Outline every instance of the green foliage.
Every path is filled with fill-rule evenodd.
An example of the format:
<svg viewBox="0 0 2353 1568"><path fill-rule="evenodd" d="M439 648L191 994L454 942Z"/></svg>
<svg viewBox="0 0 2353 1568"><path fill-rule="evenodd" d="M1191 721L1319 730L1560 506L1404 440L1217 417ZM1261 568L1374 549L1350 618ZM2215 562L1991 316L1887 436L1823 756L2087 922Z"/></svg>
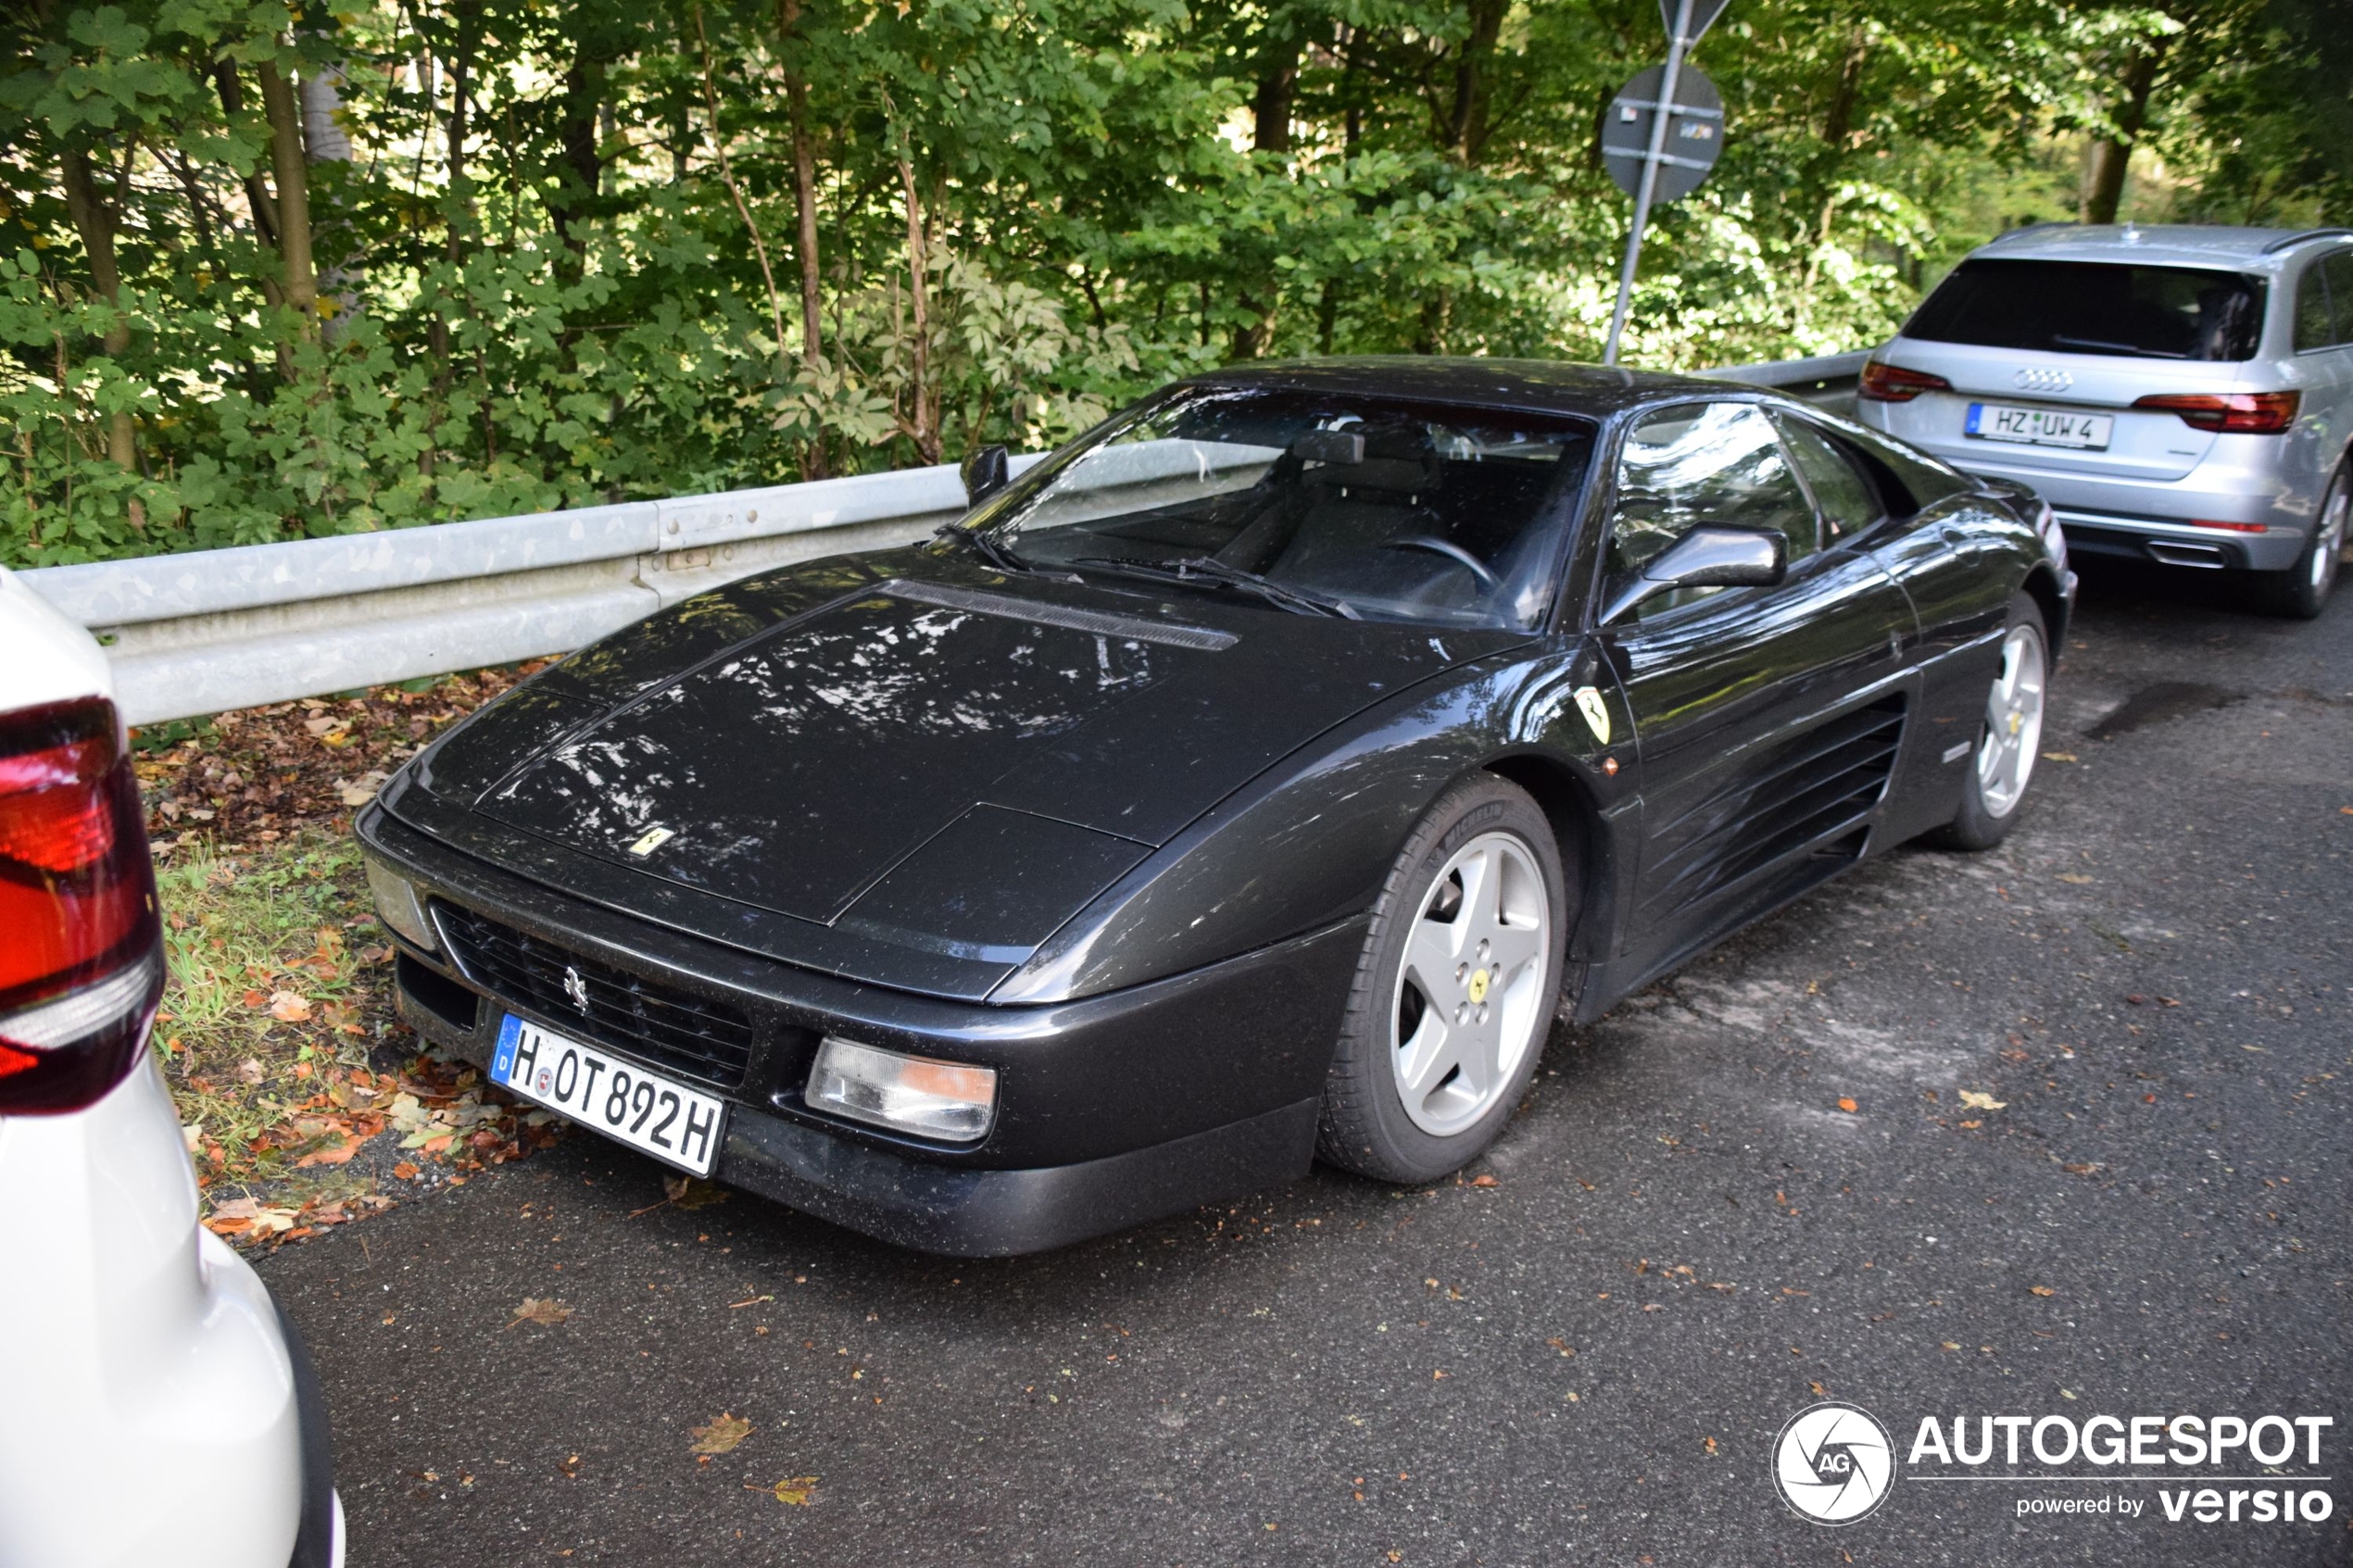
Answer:
<svg viewBox="0 0 2353 1568"><path fill-rule="evenodd" d="M1653 0L359 0L331 17L268 0L39 0L0 15L0 562L41 564L333 533L886 468L989 440L1033 447L1063 440L1155 383L1242 355L1438 352L1593 357L1607 318L1628 207L1592 151L1601 105L1663 46ZM1883 337L1954 256L2014 220L2073 215L2082 138L2130 134L2132 61L2159 59L2146 114L2130 209L2234 221L2310 220L2347 187L2345 50L2319 0L2174 0L2177 11L2051 0L1743 0L1699 52L1730 108L1726 157L1698 195L1660 211L1638 290L1629 360L1681 367L1854 347ZM795 166L809 169L816 256L801 255ZM295 87L340 94L335 115L295 113ZM815 273L816 333L803 321L803 262Z"/></svg>

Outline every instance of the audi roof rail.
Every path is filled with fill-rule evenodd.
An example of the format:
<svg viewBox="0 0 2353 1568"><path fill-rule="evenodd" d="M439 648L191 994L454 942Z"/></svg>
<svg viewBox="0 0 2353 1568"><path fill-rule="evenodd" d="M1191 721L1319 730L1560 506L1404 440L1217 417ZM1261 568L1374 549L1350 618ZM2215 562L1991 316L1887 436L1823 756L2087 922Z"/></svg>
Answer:
<svg viewBox="0 0 2353 1568"><path fill-rule="evenodd" d="M2077 220L2061 220L2035 221L2003 231L1994 237L1994 243L2020 235L2052 228L2082 226Z"/></svg>
<svg viewBox="0 0 2353 1568"><path fill-rule="evenodd" d="M2313 240L2335 237L2353 238L2353 229L2338 227L2324 227L2296 232L2271 242L2263 247L2262 254L2269 255L2275 254Z"/></svg>

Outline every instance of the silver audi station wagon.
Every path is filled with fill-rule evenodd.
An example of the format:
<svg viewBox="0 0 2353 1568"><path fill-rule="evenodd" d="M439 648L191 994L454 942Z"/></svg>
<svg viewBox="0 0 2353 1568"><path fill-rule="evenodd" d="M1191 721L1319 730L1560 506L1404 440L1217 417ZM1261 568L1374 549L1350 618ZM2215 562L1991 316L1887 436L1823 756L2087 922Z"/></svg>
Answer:
<svg viewBox="0 0 2353 1568"><path fill-rule="evenodd" d="M2072 552L2253 574L2247 583L2269 609L2306 619L2319 615L2335 579L2353 488L2353 231L2046 224L2006 233L1965 258L1864 369L1859 391L1862 420L1970 471L2031 484L2054 508Z"/></svg>

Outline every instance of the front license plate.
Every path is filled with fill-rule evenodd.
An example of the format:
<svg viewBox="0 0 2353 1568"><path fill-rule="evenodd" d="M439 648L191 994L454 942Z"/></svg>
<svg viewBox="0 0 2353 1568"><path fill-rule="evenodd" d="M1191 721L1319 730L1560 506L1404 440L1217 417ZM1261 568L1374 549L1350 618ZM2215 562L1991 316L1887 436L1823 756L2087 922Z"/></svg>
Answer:
<svg viewBox="0 0 2353 1568"><path fill-rule="evenodd" d="M503 1020L489 1074L495 1083L622 1143L701 1176L709 1175L723 1137L726 1108L723 1100L595 1047L569 1039L509 1013Z"/></svg>
<svg viewBox="0 0 2353 1568"><path fill-rule="evenodd" d="M1996 404L1973 403L1969 406L1966 434L1979 439L2082 449L2106 449L2109 444L2114 416L2078 413Z"/></svg>

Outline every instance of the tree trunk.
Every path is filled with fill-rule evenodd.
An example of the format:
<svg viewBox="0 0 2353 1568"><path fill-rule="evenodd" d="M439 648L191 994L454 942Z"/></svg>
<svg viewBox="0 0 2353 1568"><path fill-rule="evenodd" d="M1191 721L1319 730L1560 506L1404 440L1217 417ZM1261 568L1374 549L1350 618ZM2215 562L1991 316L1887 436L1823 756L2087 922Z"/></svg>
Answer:
<svg viewBox="0 0 2353 1568"><path fill-rule="evenodd" d="M67 147L62 154L62 173L69 211L88 257L93 287L117 311L101 343L108 358L119 358L130 345L130 326L120 311L120 277L115 240L119 221L97 190L87 155L78 148ZM107 455L115 465L129 471L138 468L132 422L129 412L119 410L108 417Z"/></svg>
<svg viewBox="0 0 2353 1568"><path fill-rule="evenodd" d="M350 139L341 120L343 69L337 64L300 80L297 85L307 163L313 166L327 163L349 163L353 157ZM357 307L347 268L341 260L331 261L321 272L320 287L328 303L326 308L331 332L339 331Z"/></svg>
<svg viewBox="0 0 2353 1568"><path fill-rule="evenodd" d="M937 429L936 391L930 386L927 289L927 246L920 200L912 162L902 154L899 163L906 210L912 326L912 416L907 432L926 465L941 461L941 444Z"/></svg>
<svg viewBox="0 0 2353 1568"><path fill-rule="evenodd" d="M1301 55L1300 42L1294 35L1269 39L1262 51L1253 104L1253 146L1256 151L1283 155L1290 152L1291 127Z"/></svg>
<svg viewBox="0 0 2353 1568"><path fill-rule="evenodd" d="M301 139L300 113L292 86L271 62L257 65L264 108L270 125L280 226L280 252L284 266L286 300L310 323L315 323L318 305L318 286L312 255L307 171Z"/></svg>
<svg viewBox="0 0 2353 1568"><path fill-rule="evenodd" d="M786 351L781 300L762 235L734 174L721 126L711 56L699 4L696 5L692 13L700 49L703 94L710 120L712 144L724 182L739 215L748 230L762 276L771 307L776 352L780 361Z"/></svg>
<svg viewBox="0 0 2353 1568"><path fill-rule="evenodd" d="M2144 126L2164 48L2162 41L2141 44L2127 63L2119 82L2122 93L2111 115L2118 135L2095 138L2090 146L2084 191L2079 216L2084 223L2106 224L2115 221L2127 174L2131 154Z"/></svg>
<svg viewBox="0 0 2353 1568"><path fill-rule="evenodd" d="M452 101L446 131L445 259L454 271L464 260L464 232L468 203L466 149L472 56L478 6L467 2L457 6L458 26L447 67ZM452 346L446 306L437 300L428 332L428 347L435 368L428 407L426 444L419 458L419 471L429 480L434 475L441 409L452 377Z"/></svg>
<svg viewBox="0 0 2353 1568"><path fill-rule="evenodd" d="M580 45L566 73L560 112L556 188L547 196L549 214L560 241L576 259L585 253L585 221L601 187L602 168L598 146L598 116L604 94L608 62L592 55L586 44Z"/></svg>
<svg viewBox="0 0 2353 1568"><path fill-rule="evenodd" d="M1834 154L1846 151L1854 130L1854 116L1858 102L1863 70L1869 56L1869 33L1859 25L1851 31L1825 117L1822 138Z"/></svg>
<svg viewBox="0 0 2353 1568"><path fill-rule="evenodd" d="M801 362L813 375L822 363L822 299L813 143L808 128L806 81L797 66L787 64L785 75L789 130L793 154L793 190L796 211L802 332ZM824 433L819 429L809 442L804 465L806 478L826 478L830 467ZM795 45L801 15L800 0L780 0L780 43L788 51Z"/></svg>
<svg viewBox="0 0 2353 1568"><path fill-rule="evenodd" d="M278 247L280 228L277 207L258 169L245 174L243 184L258 233L265 245L274 250ZM233 119L244 111L242 88L233 61L220 60L214 67L215 85L226 116ZM282 301L275 284L265 282L264 291L273 307Z"/></svg>
<svg viewBox="0 0 2353 1568"><path fill-rule="evenodd" d="M1302 49L1296 34L1270 34L1262 49L1253 104L1253 151L1277 157L1287 157L1291 147L1291 129ZM1260 281L1260 286L1245 285L1239 301L1250 319L1235 328L1230 357L1237 361L1263 357L1273 343L1280 300L1277 280L1270 276Z"/></svg>
<svg viewBox="0 0 2353 1568"><path fill-rule="evenodd" d="M1471 0L1467 7L1470 30L1456 52L1452 94L1439 125L1441 147L1459 167L1471 167L1478 161L1488 136L1488 84L1485 68L1492 54L1509 6L1509 0Z"/></svg>

